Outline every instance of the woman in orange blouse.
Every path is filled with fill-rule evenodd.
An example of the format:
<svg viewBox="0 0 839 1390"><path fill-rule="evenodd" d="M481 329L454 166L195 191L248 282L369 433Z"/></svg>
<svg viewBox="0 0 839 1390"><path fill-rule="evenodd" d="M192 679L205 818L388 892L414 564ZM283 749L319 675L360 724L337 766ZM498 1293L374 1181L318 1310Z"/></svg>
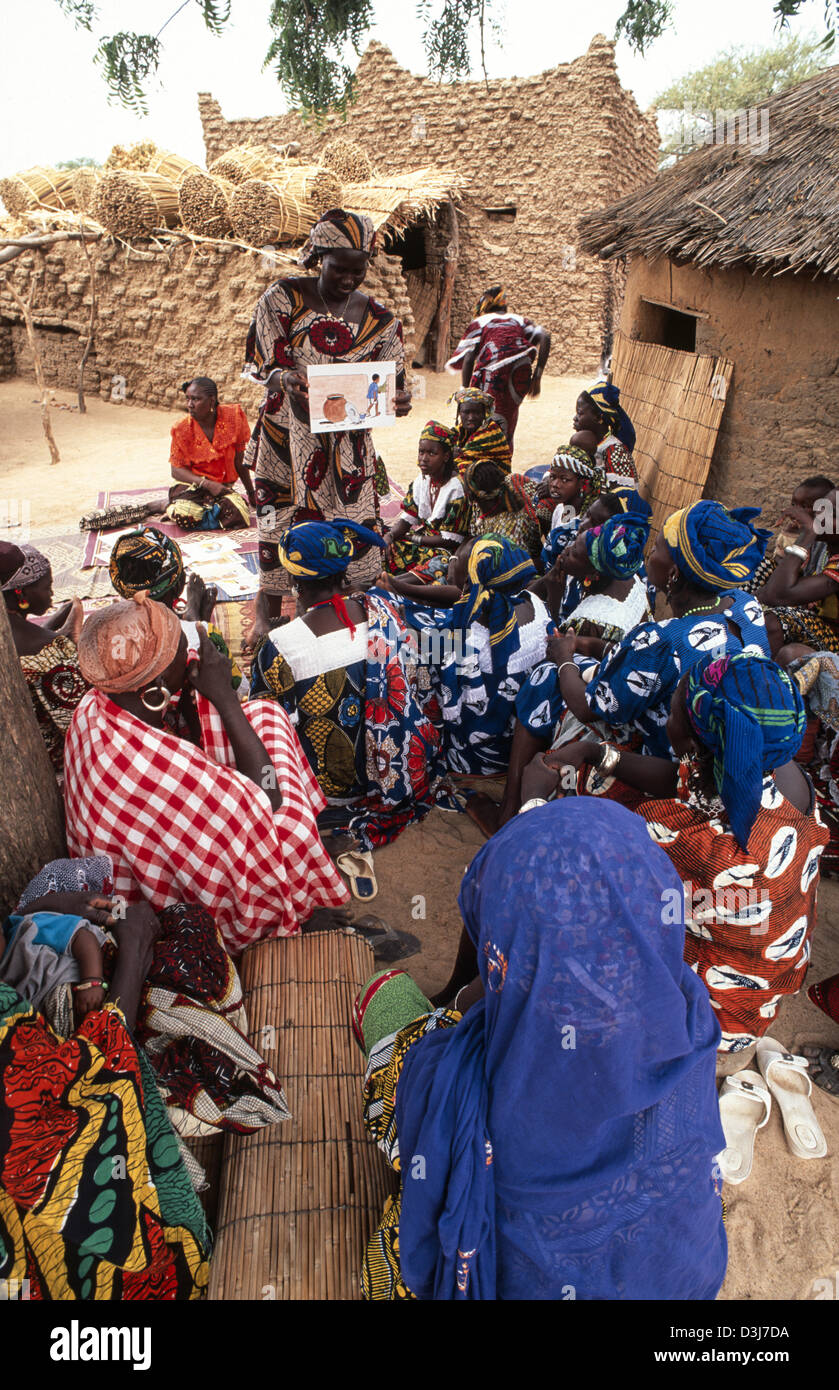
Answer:
<svg viewBox="0 0 839 1390"><path fill-rule="evenodd" d="M179 483L198 484L215 498L230 490L239 476L251 505L255 507L255 493L250 471L243 466L244 451L250 437L250 429L243 409L238 404L224 405L219 404L216 384L209 378L197 377L184 385L188 417L172 428L170 460L172 477Z"/></svg>

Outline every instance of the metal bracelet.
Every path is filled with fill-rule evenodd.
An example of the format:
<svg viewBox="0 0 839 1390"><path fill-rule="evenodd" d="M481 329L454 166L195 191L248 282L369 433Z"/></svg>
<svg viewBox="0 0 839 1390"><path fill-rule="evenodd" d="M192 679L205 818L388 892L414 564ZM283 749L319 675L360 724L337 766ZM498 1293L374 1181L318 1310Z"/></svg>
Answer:
<svg viewBox="0 0 839 1390"><path fill-rule="evenodd" d="M600 746L603 750L602 755L597 765L597 771L607 775L613 775L620 759L621 754L619 750L611 747L603 741L600 741Z"/></svg>
<svg viewBox="0 0 839 1390"><path fill-rule="evenodd" d="M520 807L518 814L520 814L536 807L548 804L546 798L535 797L530 799Z"/></svg>
<svg viewBox="0 0 839 1390"><path fill-rule="evenodd" d="M803 547L796 544L791 544L784 547L785 554L792 555L805 562L809 557L809 552Z"/></svg>

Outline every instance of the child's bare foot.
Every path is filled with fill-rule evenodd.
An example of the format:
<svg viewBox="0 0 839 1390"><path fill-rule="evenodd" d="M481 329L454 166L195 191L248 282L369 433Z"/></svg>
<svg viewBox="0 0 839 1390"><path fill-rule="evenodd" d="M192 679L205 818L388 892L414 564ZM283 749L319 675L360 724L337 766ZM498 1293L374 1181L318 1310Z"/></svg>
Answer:
<svg viewBox="0 0 839 1390"><path fill-rule="evenodd" d="M218 590L216 585L207 586L201 576L193 572L188 578L184 616L187 620L209 622L218 599Z"/></svg>

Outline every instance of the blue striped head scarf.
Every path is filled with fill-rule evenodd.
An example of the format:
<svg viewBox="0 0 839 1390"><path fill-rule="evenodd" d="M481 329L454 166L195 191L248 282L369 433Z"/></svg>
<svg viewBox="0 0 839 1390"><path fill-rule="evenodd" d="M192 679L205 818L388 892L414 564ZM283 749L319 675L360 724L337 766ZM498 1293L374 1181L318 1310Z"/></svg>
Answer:
<svg viewBox="0 0 839 1390"><path fill-rule="evenodd" d="M617 579L626 579L637 573L643 564L645 547L649 538L650 524L648 519L639 515L621 513L611 518L602 525L590 528L583 533L587 552L592 566L601 574Z"/></svg>
<svg viewBox="0 0 839 1390"><path fill-rule="evenodd" d="M760 509L747 507L727 509L715 500L702 500L667 517L662 528L662 535L681 573L686 579L702 588L721 591L741 587L751 579L763 558L771 533L751 525L752 519L760 515Z"/></svg>
<svg viewBox="0 0 839 1390"><path fill-rule="evenodd" d="M362 549L372 544L383 549L385 544L381 536L369 529L345 518L335 518L332 523L312 521L302 522L283 533L279 541L279 553L282 564L292 574L303 579L316 580L344 574L352 561Z"/></svg>
<svg viewBox="0 0 839 1390"><path fill-rule="evenodd" d="M712 654L691 667L686 680L685 695L688 718L700 742L713 752L713 779L727 811L733 835L745 850L760 807L763 776L793 759L801 744L806 724L804 704L796 683L785 670L767 658L742 651L715 660Z"/></svg>
<svg viewBox="0 0 839 1390"><path fill-rule="evenodd" d="M520 643L514 607L522 599L522 592L537 572L530 556L503 537L488 535L479 539L470 552L468 563L469 591L453 606L453 628L466 632L476 620L488 628L490 635L490 656L494 673L505 669L511 655L518 650Z"/></svg>

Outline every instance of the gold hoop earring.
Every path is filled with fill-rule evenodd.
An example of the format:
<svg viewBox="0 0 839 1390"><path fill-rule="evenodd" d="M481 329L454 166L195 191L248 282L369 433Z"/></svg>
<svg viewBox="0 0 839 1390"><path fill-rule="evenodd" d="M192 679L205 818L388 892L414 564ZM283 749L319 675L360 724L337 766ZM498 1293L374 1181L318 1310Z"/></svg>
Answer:
<svg viewBox="0 0 839 1390"><path fill-rule="evenodd" d="M157 713L162 712L168 705L172 697L171 693L163 683L148 686L140 695L140 700L145 709L150 712ZM161 695L161 699L160 703L154 703L149 701L147 697L150 690L158 689Z"/></svg>

